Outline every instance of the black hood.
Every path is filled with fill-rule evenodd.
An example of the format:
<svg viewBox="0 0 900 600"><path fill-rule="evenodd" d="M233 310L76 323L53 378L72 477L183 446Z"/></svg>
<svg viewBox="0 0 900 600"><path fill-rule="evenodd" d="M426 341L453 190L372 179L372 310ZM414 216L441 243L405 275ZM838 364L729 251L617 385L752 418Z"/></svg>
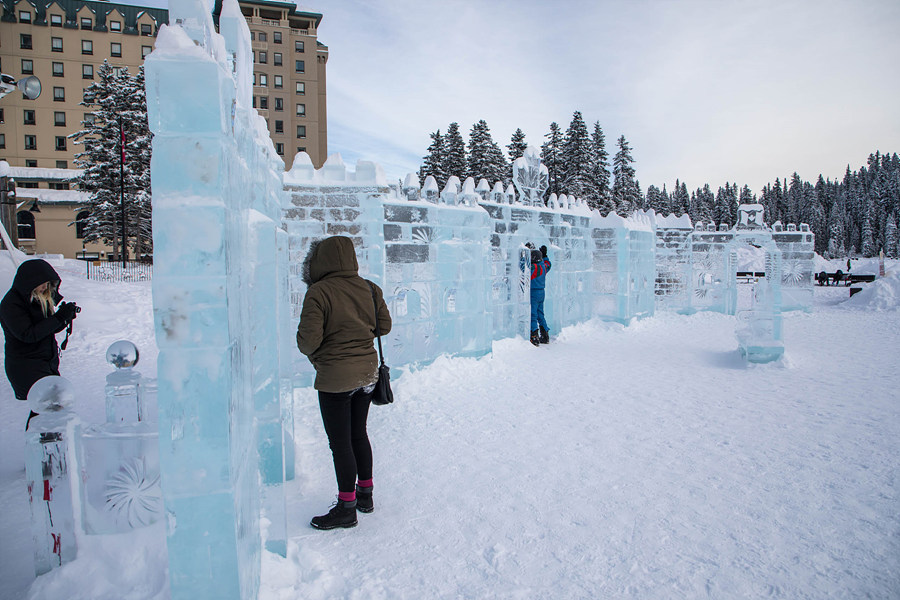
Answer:
<svg viewBox="0 0 900 600"><path fill-rule="evenodd" d="M59 282L61 278L49 263L41 259L32 259L24 262L19 266L12 284L12 289L18 293L26 300L30 300L32 291L41 284L54 281ZM63 298L57 293L54 299L57 303Z"/></svg>

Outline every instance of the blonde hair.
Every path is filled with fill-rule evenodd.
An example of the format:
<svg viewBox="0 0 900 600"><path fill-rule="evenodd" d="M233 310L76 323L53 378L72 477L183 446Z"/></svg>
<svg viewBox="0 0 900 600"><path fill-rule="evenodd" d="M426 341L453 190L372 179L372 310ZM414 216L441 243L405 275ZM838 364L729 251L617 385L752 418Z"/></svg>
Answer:
<svg viewBox="0 0 900 600"><path fill-rule="evenodd" d="M50 281L43 292L38 292L36 287L31 293L31 300L39 304L45 317L48 317L55 313L54 300L54 294L58 288L59 282L57 281Z"/></svg>

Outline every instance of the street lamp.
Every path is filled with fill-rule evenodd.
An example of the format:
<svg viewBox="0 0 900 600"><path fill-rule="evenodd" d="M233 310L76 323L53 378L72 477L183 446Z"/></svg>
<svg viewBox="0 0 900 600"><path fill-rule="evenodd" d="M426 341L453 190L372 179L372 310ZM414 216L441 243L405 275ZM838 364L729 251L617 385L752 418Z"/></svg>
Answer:
<svg viewBox="0 0 900 600"><path fill-rule="evenodd" d="M41 90L41 84L39 79L33 75L17 81L10 75L0 73L0 98L17 89L19 89L27 99L34 100L40 96Z"/></svg>

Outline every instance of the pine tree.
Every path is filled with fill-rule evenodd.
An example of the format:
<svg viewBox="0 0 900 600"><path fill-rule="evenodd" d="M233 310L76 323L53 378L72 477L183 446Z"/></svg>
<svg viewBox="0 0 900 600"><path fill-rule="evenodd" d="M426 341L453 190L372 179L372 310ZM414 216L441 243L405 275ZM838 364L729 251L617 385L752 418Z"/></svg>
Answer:
<svg viewBox="0 0 900 600"><path fill-rule="evenodd" d="M668 202L667 198L664 198L663 193L653 185L647 187L646 200L646 204L648 208L653 210L657 215L666 216L669 212Z"/></svg>
<svg viewBox="0 0 900 600"><path fill-rule="evenodd" d="M510 143L507 147L509 154L509 159L511 163L523 156L528 145L525 140L525 135L521 128L517 128L515 132L512 134Z"/></svg>
<svg viewBox="0 0 900 600"><path fill-rule="evenodd" d="M889 258L895 259L900 258L900 235L898 235L898 230L896 214L892 212L888 217L885 229L885 255Z"/></svg>
<svg viewBox="0 0 900 600"><path fill-rule="evenodd" d="M593 151L589 137L588 131L580 111L575 111L571 122L566 132L562 150L562 158L564 173L563 189L564 193L588 200L590 206L592 202L596 203L599 198L595 191L591 177Z"/></svg>
<svg viewBox="0 0 900 600"><path fill-rule="evenodd" d="M845 244L844 217L844 212L840 202L836 201L833 205L828 221L829 233L829 237L827 249L827 258L844 258L847 254Z"/></svg>
<svg viewBox="0 0 900 600"><path fill-rule="evenodd" d="M81 105L90 108L89 117L83 123L83 129L70 135L76 145L82 145L85 150L75 155L75 164L83 170L75 180L80 189L88 193L90 216L84 221L85 241L102 241L113 245L114 254L119 254L122 240L122 198L125 206L125 234L136 254L148 253L152 247L149 174L151 137L147 121L142 69L137 76L130 76L125 68L118 73L105 61L97 70L97 80L84 90Z"/></svg>
<svg viewBox="0 0 900 600"><path fill-rule="evenodd" d="M593 200L601 211L606 214L615 208L612 201L612 193L610 185L611 174L609 168L608 153L605 147L605 135L599 122L595 122L593 131L591 135L591 144L593 152L590 176L593 190L596 194L596 198L588 198L589 204Z"/></svg>
<svg viewBox="0 0 900 600"><path fill-rule="evenodd" d="M427 150L427 154L423 158L423 163L419 171L419 176L420 186L424 185L425 179L429 176L433 176L437 183L439 189L443 189L448 177L444 170L444 165L446 161L445 152L445 139L438 130L430 134L431 142Z"/></svg>
<svg viewBox="0 0 900 600"><path fill-rule="evenodd" d="M555 122L550 123L550 132L544 136L548 139L541 145L541 155L542 163L547 167L549 175L549 186L547 191L548 195L554 193L558 195L562 192L563 169L562 160L562 150L563 138L559 125Z"/></svg>
<svg viewBox="0 0 900 600"><path fill-rule="evenodd" d="M448 125L447 132L444 137L444 149L443 154L444 158L443 169L446 178L452 176L459 177L461 181L465 179L467 168L467 160L465 144L457 122L453 122ZM446 182L445 178L439 189L442 189Z"/></svg>
<svg viewBox="0 0 900 600"><path fill-rule="evenodd" d="M489 127L485 120L480 120L473 127L470 134L468 153L467 177L473 177L476 183L483 177L492 185L498 181L503 182L505 186L512 180L509 166L499 147L492 138Z"/></svg>
<svg viewBox="0 0 900 600"><path fill-rule="evenodd" d="M621 216L629 216L639 204L640 196L635 179L635 169L631 166L634 160L631 154L631 149L623 134L617 141L618 150L614 158L613 165L614 183L612 191L612 195L616 205L616 212Z"/></svg>
<svg viewBox="0 0 900 600"><path fill-rule="evenodd" d="M873 219L875 215L874 202L871 202L866 215L863 220L862 229L862 233L860 251L865 258L870 258L876 255L878 250L874 237Z"/></svg>
<svg viewBox="0 0 900 600"><path fill-rule="evenodd" d="M690 197L687 191L686 184L676 179L675 189L672 193L671 203L672 209L672 215L681 216L689 213Z"/></svg>

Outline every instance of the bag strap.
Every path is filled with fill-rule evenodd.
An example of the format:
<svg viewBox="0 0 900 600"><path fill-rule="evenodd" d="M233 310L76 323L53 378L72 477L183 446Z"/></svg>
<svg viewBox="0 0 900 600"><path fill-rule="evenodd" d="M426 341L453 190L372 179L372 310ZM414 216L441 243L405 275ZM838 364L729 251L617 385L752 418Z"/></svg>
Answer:
<svg viewBox="0 0 900 600"><path fill-rule="evenodd" d="M373 283L367 280L371 290L375 312L375 330L379 353L380 365L384 366L383 350L381 342L380 330L378 323L378 308L374 285Z"/></svg>

